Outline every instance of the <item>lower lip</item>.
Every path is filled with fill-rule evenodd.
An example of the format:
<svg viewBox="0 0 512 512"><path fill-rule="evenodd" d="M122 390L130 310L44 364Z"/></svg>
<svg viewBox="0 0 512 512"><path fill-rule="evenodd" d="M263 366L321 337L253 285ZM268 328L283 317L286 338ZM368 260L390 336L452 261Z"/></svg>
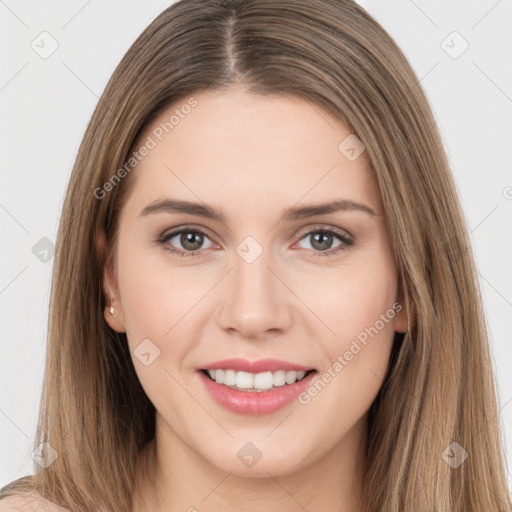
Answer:
<svg viewBox="0 0 512 512"><path fill-rule="evenodd" d="M200 370L199 375L204 384L214 401L228 410L240 414L259 416L272 413L283 408L297 398L310 384L316 373L312 372L300 381L293 384L277 387L267 391L255 392L240 391L215 382L208 377Z"/></svg>

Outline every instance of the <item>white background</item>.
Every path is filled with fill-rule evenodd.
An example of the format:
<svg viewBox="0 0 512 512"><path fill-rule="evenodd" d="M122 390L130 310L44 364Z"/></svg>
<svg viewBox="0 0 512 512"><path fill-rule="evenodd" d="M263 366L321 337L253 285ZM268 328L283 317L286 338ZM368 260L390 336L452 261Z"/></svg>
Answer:
<svg viewBox="0 0 512 512"><path fill-rule="evenodd" d="M1 250L0 286L1 344L0 372L0 486L33 471L30 444L35 432L45 356L48 306L52 260L41 262L31 250L43 236L54 242L66 187L81 139L94 108L112 72L133 41L148 24L172 2L156 0L142 2L111 0L36 1L0 0L0 130L1 171L0 202ZM439 125L463 203L476 254L491 336L491 349L499 385L500 419L505 435L507 459L512 466L512 344L510 321L512 314L512 97L512 2L508 0L449 1L369 0L360 2L395 38L421 79ZM30 46L44 30L58 42L58 50L44 60ZM450 45L452 54L463 48L463 38L470 47L456 59L445 53Z"/></svg>

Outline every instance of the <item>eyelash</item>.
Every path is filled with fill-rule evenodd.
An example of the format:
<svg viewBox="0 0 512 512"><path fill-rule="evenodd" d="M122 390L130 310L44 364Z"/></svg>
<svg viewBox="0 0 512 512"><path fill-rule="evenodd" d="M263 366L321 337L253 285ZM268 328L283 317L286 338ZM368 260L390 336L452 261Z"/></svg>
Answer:
<svg viewBox="0 0 512 512"><path fill-rule="evenodd" d="M319 251L313 250L313 257L322 257L333 256L344 250L346 250L354 244L354 241L337 230L329 229L322 227L308 231L302 236L299 241L315 233L330 234L340 239L342 243L337 248L325 251ZM184 251L172 248L167 242L175 236L185 232L200 234L208 238L210 238L205 232L197 228L185 228L187 227L166 234L165 232L156 239L154 242L164 247L164 249L174 254L178 254L182 257L196 256L200 255L201 250L195 251Z"/></svg>

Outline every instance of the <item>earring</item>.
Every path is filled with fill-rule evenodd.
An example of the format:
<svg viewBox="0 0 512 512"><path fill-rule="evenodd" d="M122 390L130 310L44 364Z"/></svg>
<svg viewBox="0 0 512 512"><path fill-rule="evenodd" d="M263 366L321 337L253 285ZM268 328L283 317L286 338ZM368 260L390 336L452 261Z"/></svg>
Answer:
<svg viewBox="0 0 512 512"><path fill-rule="evenodd" d="M113 306L111 305L109 309L109 313L112 315L114 314L115 310Z"/></svg>

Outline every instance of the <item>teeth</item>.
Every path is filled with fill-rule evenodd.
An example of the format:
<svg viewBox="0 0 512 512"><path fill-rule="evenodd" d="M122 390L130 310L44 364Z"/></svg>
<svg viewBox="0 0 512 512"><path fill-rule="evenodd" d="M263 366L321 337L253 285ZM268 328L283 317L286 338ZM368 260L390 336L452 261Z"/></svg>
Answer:
<svg viewBox="0 0 512 512"><path fill-rule="evenodd" d="M254 379L254 375L250 373L240 371L236 373L236 385L237 387L245 389L252 388L253 386Z"/></svg>
<svg viewBox="0 0 512 512"><path fill-rule="evenodd" d="M237 371L229 369L221 369L213 370L209 369L207 371L213 381L221 384L238 389L249 391L262 391L286 385L292 384L303 379L306 373L305 371L288 371L280 370L273 372L264 372L256 374L242 371Z"/></svg>
<svg viewBox="0 0 512 512"><path fill-rule="evenodd" d="M232 386L236 385L236 372L233 370L226 370L225 372L224 383L225 385ZM211 377L216 381L215 376Z"/></svg>
<svg viewBox="0 0 512 512"><path fill-rule="evenodd" d="M297 378L297 372L295 371L291 371L286 373L286 377L285 378L286 384L291 384L295 382Z"/></svg>

